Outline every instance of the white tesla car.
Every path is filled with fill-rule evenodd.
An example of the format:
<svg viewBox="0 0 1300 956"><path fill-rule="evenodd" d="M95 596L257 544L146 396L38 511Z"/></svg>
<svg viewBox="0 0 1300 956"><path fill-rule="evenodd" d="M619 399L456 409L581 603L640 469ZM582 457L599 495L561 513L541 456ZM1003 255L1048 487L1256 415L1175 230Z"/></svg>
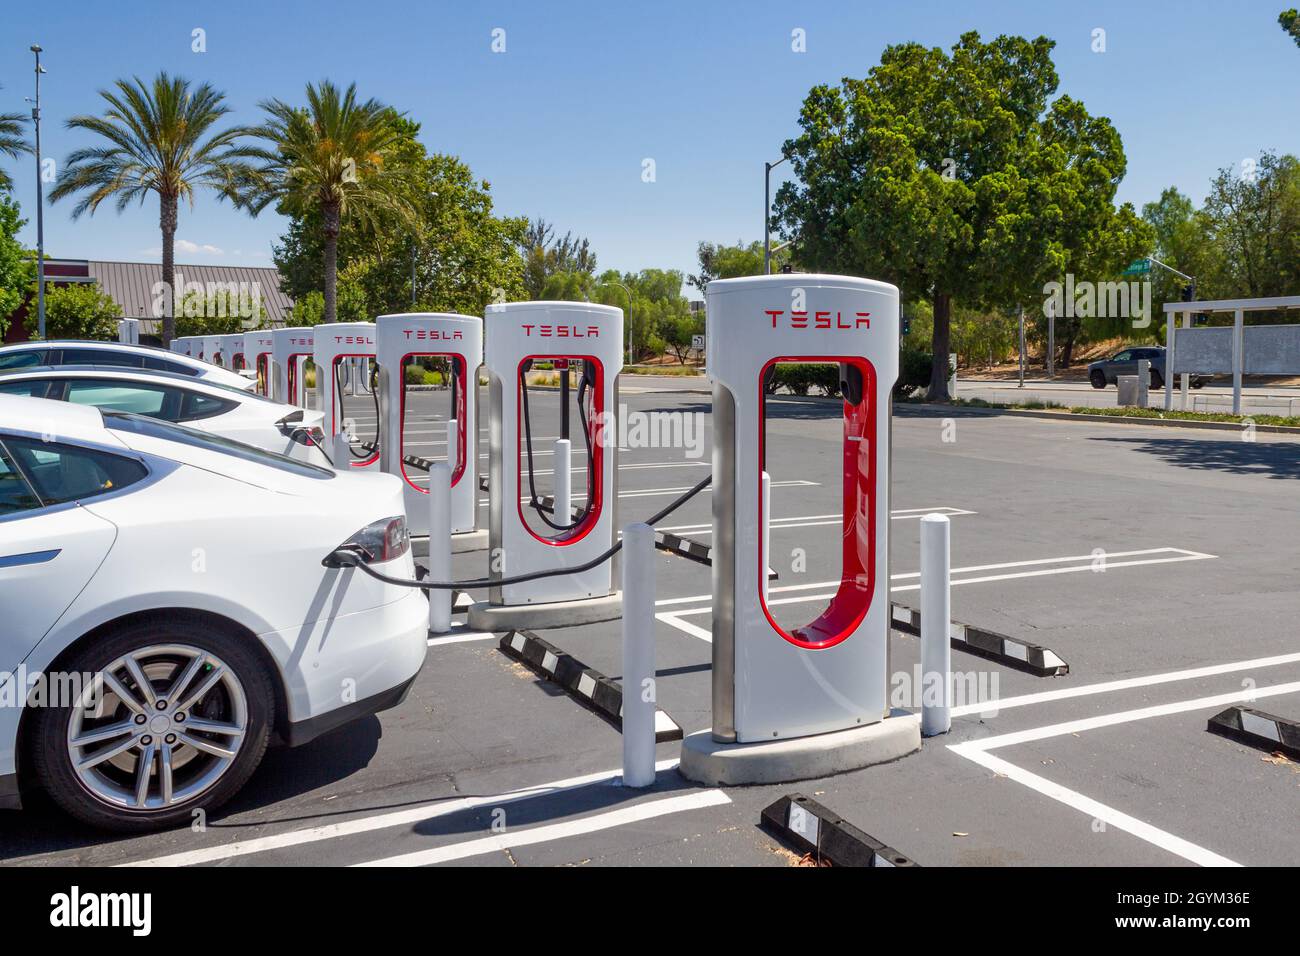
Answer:
<svg viewBox="0 0 1300 956"><path fill-rule="evenodd" d="M322 427L323 413L288 406L247 390L212 381L168 373L115 367L66 365L52 368L36 367L0 372L0 394L58 400L97 407L103 410L129 412L181 424L315 464L330 465Z"/></svg>
<svg viewBox="0 0 1300 956"><path fill-rule="evenodd" d="M236 372L175 352L152 347L102 341L56 340L26 342L0 347L0 370L42 366L73 365L96 365L164 371L225 384L242 389L253 389L255 381Z"/></svg>
<svg viewBox="0 0 1300 956"><path fill-rule="evenodd" d="M383 583L331 557L342 547L403 580L414 577L400 480L389 475L339 473L156 419L56 402L0 396L0 701L0 805L16 806L24 789L41 786L63 809L91 824L125 831L188 823L195 808L215 809L248 781L272 737L295 746L354 718L399 704L425 659L428 604L418 590Z"/></svg>

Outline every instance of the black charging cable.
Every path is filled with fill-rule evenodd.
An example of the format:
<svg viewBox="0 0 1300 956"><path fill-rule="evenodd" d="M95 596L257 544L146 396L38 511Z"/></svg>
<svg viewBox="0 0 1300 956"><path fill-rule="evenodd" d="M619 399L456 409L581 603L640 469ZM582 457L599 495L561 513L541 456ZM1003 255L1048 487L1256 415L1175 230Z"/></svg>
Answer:
<svg viewBox="0 0 1300 956"><path fill-rule="evenodd" d="M578 566L534 572L498 579L484 578L454 582L433 582L426 580L415 581L393 577L377 571L366 562L366 553L354 548L340 548L330 553L322 563L328 567L356 567L372 577L385 583L418 588L425 590L458 590L520 584L549 577L565 576L584 572L598 566L622 549L621 538L612 547L596 557ZM692 488L656 514L647 519L645 523L652 526L675 511L709 485L712 479L711 475L704 478Z"/></svg>

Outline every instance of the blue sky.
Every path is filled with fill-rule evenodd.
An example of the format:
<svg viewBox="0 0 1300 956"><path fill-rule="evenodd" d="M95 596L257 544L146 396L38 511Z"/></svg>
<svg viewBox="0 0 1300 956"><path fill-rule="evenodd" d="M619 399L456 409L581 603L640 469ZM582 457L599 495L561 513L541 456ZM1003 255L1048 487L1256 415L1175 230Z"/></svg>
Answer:
<svg viewBox="0 0 1300 956"><path fill-rule="evenodd" d="M0 43L0 112L22 112L33 89L31 42L43 44L44 153L60 161L84 139L63 129L64 117L99 110L96 91L118 77L166 69L225 89L239 123L258 120L257 102L271 95L300 102L305 81L328 77L410 112L430 150L457 154L491 185L499 213L539 216L591 239L601 267L693 269L697 242L761 238L763 165L796 130L799 105L812 85L866 74L887 44L912 40L948 48L965 30L1053 37L1061 90L1117 123L1130 164L1118 198L1141 205L1172 184L1200 201L1215 170L1272 149L1300 154L1300 50L1275 23L1286 0L1089 3L1017 2L795 3L515 3L279 2L62 2L57 4L8 3ZM157 206L153 200L118 215L109 207L73 223L68 200L46 210L48 255L145 261L158 259ZM270 211L255 219L201 195L194 209L181 208L178 262L270 265L270 251L284 224ZM34 170L5 159L29 222L21 238L34 246ZM206 53L191 52L193 29L206 30ZM805 30L807 52L792 52L791 32ZM505 53L492 53L492 32L505 30ZM1106 52L1092 52L1095 28L1105 29ZM655 162L655 182L642 182L643 160Z"/></svg>

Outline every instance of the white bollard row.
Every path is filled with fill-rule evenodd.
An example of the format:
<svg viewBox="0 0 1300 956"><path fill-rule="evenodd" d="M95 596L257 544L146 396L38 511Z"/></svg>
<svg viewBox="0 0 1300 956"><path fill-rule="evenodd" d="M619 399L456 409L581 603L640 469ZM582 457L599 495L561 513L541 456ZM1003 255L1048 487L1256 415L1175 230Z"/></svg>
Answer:
<svg viewBox="0 0 1300 956"><path fill-rule="evenodd" d="M556 524L567 525L572 521L571 442L567 439L557 439L554 443L554 506L553 518Z"/></svg>
<svg viewBox="0 0 1300 956"><path fill-rule="evenodd" d="M950 521L946 515L928 514L921 519L921 588L920 592L921 630L921 734L928 737L948 732L951 726L952 691L950 629L951 613L950 586Z"/></svg>
<svg viewBox="0 0 1300 956"><path fill-rule="evenodd" d="M623 674L622 716L623 786L637 788L650 787L655 781L655 725L656 703L654 631L655 581L654 550L654 529L646 523L635 523L624 528L622 556L623 598L622 636Z"/></svg>
<svg viewBox="0 0 1300 956"><path fill-rule="evenodd" d="M451 519L450 490L452 469L445 463L439 462L432 465L429 472L429 531L428 576L431 581L451 581ZM441 590L429 590L429 632L436 634L447 633L451 627L452 591Z"/></svg>

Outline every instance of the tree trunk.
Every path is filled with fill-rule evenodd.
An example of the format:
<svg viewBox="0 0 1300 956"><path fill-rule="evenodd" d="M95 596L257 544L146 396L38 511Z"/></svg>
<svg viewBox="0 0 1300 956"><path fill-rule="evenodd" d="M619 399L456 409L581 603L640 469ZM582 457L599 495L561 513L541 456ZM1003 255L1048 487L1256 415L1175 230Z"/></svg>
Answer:
<svg viewBox="0 0 1300 956"><path fill-rule="evenodd" d="M933 298L933 323L932 346L933 355L931 380L927 396L928 400L941 402L948 401L950 397L948 393L951 309L951 294L936 292Z"/></svg>
<svg viewBox="0 0 1300 956"><path fill-rule="evenodd" d="M340 206L336 203L325 203L322 209L324 239L323 262L323 287L324 309L323 322L332 323L337 322L336 307L337 279L337 249L340 230Z"/></svg>
<svg viewBox="0 0 1300 956"><path fill-rule="evenodd" d="M176 323L175 306L178 298L175 283L174 245L177 226L177 197L173 195L160 194L160 225L162 236L162 281L165 287L166 298L162 318L162 340L164 348L169 348L176 334Z"/></svg>
<svg viewBox="0 0 1300 956"><path fill-rule="evenodd" d="M1062 369L1068 369L1071 365L1074 342L1074 337L1070 336L1066 341L1059 366Z"/></svg>

